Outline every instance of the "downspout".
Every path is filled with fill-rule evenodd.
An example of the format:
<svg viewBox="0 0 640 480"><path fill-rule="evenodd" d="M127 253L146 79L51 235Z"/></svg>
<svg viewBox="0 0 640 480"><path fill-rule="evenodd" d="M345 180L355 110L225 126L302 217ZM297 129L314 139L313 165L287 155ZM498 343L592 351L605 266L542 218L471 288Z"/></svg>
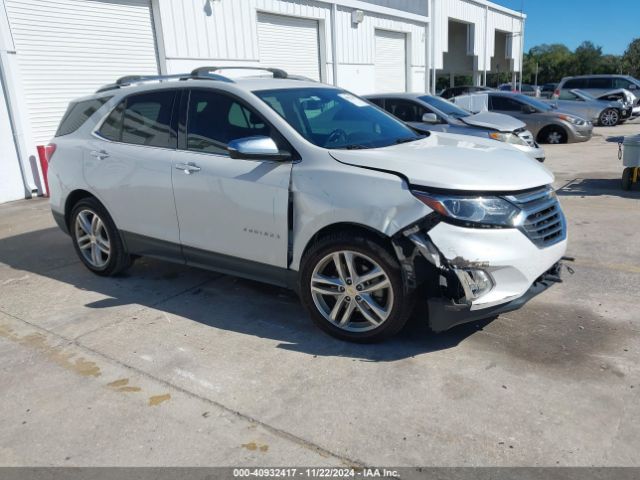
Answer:
<svg viewBox="0 0 640 480"><path fill-rule="evenodd" d="M434 96L436 93L436 79L435 56L435 25L436 21L435 10L435 0L431 0L430 5L430 10L429 14L430 20L431 46L431 92Z"/></svg>
<svg viewBox="0 0 640 480"><path fill-rule="evenodd" d="M15 111L11 99L15 97L15 90L11 81L11 76L7 74L9 70L9 52L3 44L0 48L0 81L4 95L13 140L23 184L25 198L33 198L33 192L37 190L36 186L29 181L24 166L23 159L29 158L23 147L22 142L22 134L19 128L19 121Z"/></svg>
<svg viewBox="0 0 640 480"><path fill-rule="evenodd" d="M337 12L337 4L332 2L331 15L331 37L332 59L332 63L333 85L338 87L338 83L337 46L337 28L336 24Z"/></svg>
<svg viewBox="0 0 640 480"><path fill-rule="evenodd" d="M521 11L521 26L520 45L521 49L520 62L520 73L519 90L521 93L522 89L523 70L524 64L523 66L524 58L524 41L525 23L523 15Z"/></svg>
<svg viewBox="0 0 640 480"><path fill-rule="evenodd" d="M430 34L432 27L431 21L424 26L427 30L425 33L425 92L430 94L431 90L430 73L431 58L430 49L431 47Z"/></svg>

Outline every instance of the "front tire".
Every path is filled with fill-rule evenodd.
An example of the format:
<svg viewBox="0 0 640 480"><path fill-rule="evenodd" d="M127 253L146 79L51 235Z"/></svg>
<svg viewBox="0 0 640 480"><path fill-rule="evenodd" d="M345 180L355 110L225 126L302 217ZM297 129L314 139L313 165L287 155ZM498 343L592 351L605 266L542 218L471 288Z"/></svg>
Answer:
<svg viewBox="0 0 640 480"><path fill-rule="evenodd" d="M613 108L609 108L600 113L599 120L600 125L608 127L615 126L620 122L620 115L617 109Z"/></svg>
<svg viewBox="0 0 640 480"><path fill-rule="evenodd" d="M75 249L80 259L89 270L98 275L105 276L112 276L121 272L130 266L132 261L131 256L127 253L120 236L111 217L101 203L94 198L81 199L74 207L70 219L69 228Z"/></svg>
<svg viewBox="0 0 640 480"><path fill-rule="evenodd" d="M413 295L406 293L400 265L380 240L357 233L352 235L339 234L325 237L312 246L302 260L299 290L302 302L309 312L313 320L322 330L339 339L362 343L379 341L398 333L405 325L413 309L414 302Z"/></svg>
<svg viewBox="0 0 640 480"><path fill-rule="evenodd" d="M567 143L567 139L568 139L566 131L563 128L555 126L549 126L544 129L539 135L538 141L541 143L556 144L562 144Z"/></svg>

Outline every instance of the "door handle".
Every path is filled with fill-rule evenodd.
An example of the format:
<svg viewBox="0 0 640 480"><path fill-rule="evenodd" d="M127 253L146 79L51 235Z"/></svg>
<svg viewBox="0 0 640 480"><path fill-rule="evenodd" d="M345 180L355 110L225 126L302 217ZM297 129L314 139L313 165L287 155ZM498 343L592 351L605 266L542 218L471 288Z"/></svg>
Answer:
<svg viewBox="0 0 640 480"><path fill-rule="evenodd" d="M197 172L201 170L201 168L194 163L193 162L189 162L187 163L179 163L175 165L175 168L182 171L186 174L189 175L189 174Z"/></svg>
<svg viewBox="0 0 640 480"><path fill-rule="evenodd" d="M99 160L104 160L104 159L109 157L110 156L105 150L101 150L97 151L98 150L94 150L90 152L90 155L98 159Z"/></svg>

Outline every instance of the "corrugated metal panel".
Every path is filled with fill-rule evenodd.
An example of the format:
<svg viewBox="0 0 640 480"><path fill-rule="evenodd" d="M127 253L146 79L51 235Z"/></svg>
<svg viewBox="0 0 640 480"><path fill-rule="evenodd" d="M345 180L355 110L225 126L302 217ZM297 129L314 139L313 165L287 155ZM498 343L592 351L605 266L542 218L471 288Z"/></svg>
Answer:
<svg viewBox="0 0 640 480"><path fill-rule="evenodd" d="M259 60L257 17L258 12L300 17L319 20L320 57L326 65L333 61L330 43L331 33L331 9L328 3L310 0L224 0L204 2L204 9L202 0L159 0L163 27L165 51L167 59L193 59L255 62ZM356 26L351 21L351 9L339 7L337 25L339 62L351 64L374 64L374 29L377 28L407 33L412 65L425 66L425 25L395 17L389 17L365 11L364 22ZM422 14L426 13L415 4L423 5L427 0L378 0L370 3ZM327 72L331 69L325 65L320 67Z"/></svg>
<svg viewBox="0 0 640 480"><path fill-rule="evenodd" d="M375 57L375 30L377 29L400 32L406 34L411 63L415 66L425 66L425 37L426 31L424 25L366 12L362 23L356 25L352 23L351 16L352 9L338 8L337 25L338 62L348 64L368 64L373 65Z"/></svg>
<svg viewBox="0 0 640 480"><path fill-rule="evenodd" d="M46 143L53 135L69 102L75 98L92 93L100 86L114 81L117 77L136 73L143 74L153 74L158 72L157 59L151 13L150 0L107 0L99 1L77 0L5 0L19 63L22 84L34 141L38 144Z"/></svg>
<svg viewBox="0 0 640 480"><path fill-rule="evenodd" d="M313 20L288 16L258 13L258 32L260 65L281 68L292 74L301 75L320 81L320 76L318 24L317 20Z"/></svg>
<svg viewBox="0 0 640 480"><path fill-rule="evenodd" d="M404 11L426 16L428 15L428 0L364 0L365 2L385 7Z"/></svg>
<svg viewBox="0 0 640 480"><path fill-rule="evenodd" d="M227 0L215 1L193 0L159 0L163 29L165 52L167 59L237 60L244 61L259 61L259 55L257 21L257 12L277 14L319 20L321 28L320 37L330 39L330 7L325 3L307 0ZM320 53L326 56L326 61L331 63L331 52L328 48Z"/></svg>
<svg viewBox="0 0 640 480"><path fill-rule="evenodd" d="M377 93L390 92L400 92L405 91L407 86L406 79L406 34L395 32L380 30L375 30L375 87Z"/></svg>

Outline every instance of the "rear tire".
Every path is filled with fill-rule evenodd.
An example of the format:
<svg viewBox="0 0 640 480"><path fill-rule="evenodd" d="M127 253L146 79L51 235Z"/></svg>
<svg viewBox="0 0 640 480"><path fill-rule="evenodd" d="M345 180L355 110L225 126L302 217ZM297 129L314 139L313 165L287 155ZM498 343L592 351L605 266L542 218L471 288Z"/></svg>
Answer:
<svg viewBox="0 0 640 480"><path fill-rule="evenodd" d="M132 259L125 248L120 235L109 213L97 199L89 197L82 199L73 207L69 223L69 229L76 252L80 259L89 270L98 275L105 276L114 276L126 269L132 264Z"/></svg>
<svg viewBox="0 0 640 480"><path fill-rule="evenodd" d="M543 129L538 136L538 140L540 143L557 144L563 144L567 142L568 137L566 131L562 127L554 126L548 126Z"/></svg>
<svg viewBox="0 0 640 480"><path fill-rule="evenodd" d="M620 121L620 114L617 109L613 108L607 108L600 114L598 122L602 126L609 127L616 126Z"/></svg>
<svg viewBox="0 0 640 480"><path fill-rule="evenodd" d="M325 237L314 244L302 259L299 280L299 290L302 303L309 312L312 319L322 330L339 339L353 342L366 343L379 341L398 333L405 325L414 307L414 295L405 291L401 268L397 260L379 239L358 233L348 235L343 233Z"/></svg>

